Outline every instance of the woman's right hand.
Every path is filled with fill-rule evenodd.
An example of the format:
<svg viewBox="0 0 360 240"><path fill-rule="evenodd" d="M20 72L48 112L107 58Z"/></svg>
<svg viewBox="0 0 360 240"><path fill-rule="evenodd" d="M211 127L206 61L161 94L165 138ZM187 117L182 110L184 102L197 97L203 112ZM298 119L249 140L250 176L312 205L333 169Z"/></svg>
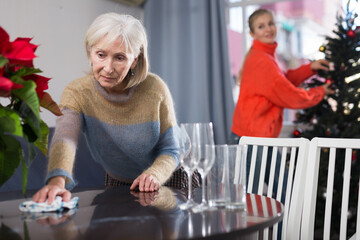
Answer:
<svg viewBox="0 0 360 240"><path fill-rule="evenodd" d="M51 178L48 183L48 184L41 188L33 197L33 201L36 202L44 202L48 199L48 204L51 204L54 200L56 196L61 196L63 200L63 201L68 202L71 198L71 194L69 191L65 189L65 178L62 176L58 176Z"/></svg>
<svg viewBox="0 0 360 240"><path fill-rule="evenodd" d="M327 82L323 85L321 86L323 86L325 91L325 95L328 95L335 94L335 90L331 88L332 82Z"/></svg>

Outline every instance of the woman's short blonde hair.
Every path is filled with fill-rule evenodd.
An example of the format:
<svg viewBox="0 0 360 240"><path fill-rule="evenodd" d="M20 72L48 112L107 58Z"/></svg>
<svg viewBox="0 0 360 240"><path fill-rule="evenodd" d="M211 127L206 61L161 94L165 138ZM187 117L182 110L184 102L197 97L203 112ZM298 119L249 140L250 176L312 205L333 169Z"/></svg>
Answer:
<svg viewBox="0 0 360 240"><path fill-rule="evenodd" d="M90 62L90 51L92 46L93 46L106 35L106 44L110 43L117 39L121 39L128 53L133 54L135 59L137 56L137 63L134 69L130 70L125 79L127 82L126 89L134 86L145 80L148 73L149 67L147 52L148 41L147 40L146 32L141 22L137 19L130 15L123 15L115 13L106 13L97 17L90 26L86 34L85 41L85 45L88 58ZM134 74L129 74L132 70Z"/></svg>

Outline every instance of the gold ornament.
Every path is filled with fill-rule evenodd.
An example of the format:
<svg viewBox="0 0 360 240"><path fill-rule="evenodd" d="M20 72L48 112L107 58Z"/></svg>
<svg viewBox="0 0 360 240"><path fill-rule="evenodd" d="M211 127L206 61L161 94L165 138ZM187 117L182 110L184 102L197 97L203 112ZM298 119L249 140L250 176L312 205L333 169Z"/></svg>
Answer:
<svg viewBox="0 0 360 240"><path fill-rule="evenodd" d="M349 115L350 113L350 109L347 107L345 107L344 112L345 115Z"/></svg>

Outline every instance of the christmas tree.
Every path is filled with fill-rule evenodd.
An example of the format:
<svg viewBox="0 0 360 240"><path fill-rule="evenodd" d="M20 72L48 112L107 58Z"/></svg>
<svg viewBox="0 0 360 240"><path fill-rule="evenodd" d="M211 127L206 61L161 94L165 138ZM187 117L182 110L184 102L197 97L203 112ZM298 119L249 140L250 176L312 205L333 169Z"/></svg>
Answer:
<svg viewBox="0 0 360 240"><path fill-rule="evenodd" d="M360 31L360 26L356 26L355 21L358 16L357 9L351 10L350 5L351 1L349 0L342 14L338 14L336 26L333 37L327 36L324 44L318 49L325 54L325 58L330 62L329 71L319 71L317 76L305 82L305 87L308 88L321 85L328 81L332 82L332 87L336 90L335 94L324 98L319 104L311 108L300 110L296 115L296 119L295 123L300 123L304 125L304 129L298 128L294 131L294 137L305 137L309 139L316 137L347 138L360 138ZM351 236L356 230L356 220L357 196L360 168L360 153L353 152L353 158L351 174L350 192L349 207L350 209L348 219L348 235ZM315 225L315 232L322 236L322 232L316 232L323 227L327 178L327 167L328 163L325 158L328 153L324 152L323 156L320 162L317 202ZM333 202L332 220L331 227L332 231L331 236L338 237L339 229L339 225L341 202L342 178L342 173L344 169L344 164L340 161L336 161L336 167Z"/></svg>

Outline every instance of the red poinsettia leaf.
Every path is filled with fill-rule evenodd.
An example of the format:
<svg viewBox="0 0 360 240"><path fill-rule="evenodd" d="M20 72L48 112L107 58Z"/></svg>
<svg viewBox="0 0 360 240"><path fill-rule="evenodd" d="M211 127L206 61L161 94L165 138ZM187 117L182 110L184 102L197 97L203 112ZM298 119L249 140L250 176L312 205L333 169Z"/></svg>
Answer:
<svg viewBox="0 0 360 240"><path fill-rule="evenodd" d="M41 106L47 109L57 116L61 116L62 114L61 110L60 109L56 103L51 97L49 93L44 92L43 94L43 98L40 101L40 106Z"/></svg>
<svg viewBox="0 0 360 240"><path fill-rule="evenodd" d="M3 76L0 76L0 90L2 91L9 92L13 89L15 89L22 88L23 86L13 82L9 79Z"/></svg>
<svg viewBox="0 0 360 240"><path fill-rule="evenodd" d="M9 42L9 36L7 32L1 27L0 28L0 54L2 51L2 49L6 47Z"/></svg>
<svg viewBox="0 0 360 240"><path fill-rule="evenodd" d="M6 56L13 59L28 60L34 59L36 56L34 53L32 45L25 41L15 41L11 43L9 48L8 49L9 53L8 51L5 56Z"/></svg>
<svg viewBox="0 0 360 240"><path fill-rule="evenodd" d="M38 46L39 45L36 45L29 42L33 39L31 38L23 38L19 37L17 38L16 38L14 42L19 41L24 41L28 43L29 45L33 50L35 52Z"/></svg>
<svg viewBox="0 0 360 240"><path fill-rule="evenodd" d="M12 65L17 65L21 67L19 68L26 67L34 67L33 62L32 60L24 61L26 60L11 60L10 63Z"/></svg>
<svg viewBox="0 0 360 240"><path fill-rule="evenodd" d="M33 80L36 84L36 91L40 99L42 99L44 94L44 90L48 89L48 82L51 78L44 77L36 74L30 74L32 75L24 76L23 79L26 80Z"/></svg>
<svg viewBox="0 0 360 240"><path fill-rule="evenodd" d="M20 40L9 43L3 50L3 55L7 58L9 59L10 64L17 65L22 65L28 67L33 67L33 65L32 61L36 56L34 53L34 45L25 41Z"/></svg>

